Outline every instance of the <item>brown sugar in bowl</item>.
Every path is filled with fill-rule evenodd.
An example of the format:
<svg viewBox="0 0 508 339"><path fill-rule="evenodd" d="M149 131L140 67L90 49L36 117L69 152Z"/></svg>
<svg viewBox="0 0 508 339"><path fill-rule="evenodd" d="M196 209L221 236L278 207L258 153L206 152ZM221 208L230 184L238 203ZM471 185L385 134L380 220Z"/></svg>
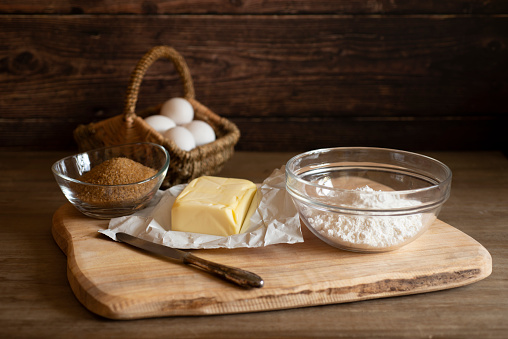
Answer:
<svg viewBox="0 0 508 339"><path fill-rule="evenodd" d="M169 154L162 146L151 143L136 143L103 148L73 155L57 161L52 167L53 173L62 191L68 200L83 214L96 218L105 219L127 215L145 207L159 189L166 174L169 164Z"/></svg>

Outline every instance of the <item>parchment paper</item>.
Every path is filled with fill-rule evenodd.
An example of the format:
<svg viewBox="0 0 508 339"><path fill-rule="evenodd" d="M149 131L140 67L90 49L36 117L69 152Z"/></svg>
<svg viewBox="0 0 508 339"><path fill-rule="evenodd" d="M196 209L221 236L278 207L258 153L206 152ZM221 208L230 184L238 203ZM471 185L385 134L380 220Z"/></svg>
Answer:
<svg viewBox="0 0 508 339"><path fill-rule="evenodd" d="M159 190L154 198L146 208L133 214L133 215L111 219L108 228L98 231L117 241L116 232L124 232L140 238L174 248L187 249L235 248L248 247L260 247L274 244L303 242L298 213L290 197L285 188L285 176L284 167L275 170L257 189L260 196L260 202L258 208L251 217L248 229L243 233L226 237L184 232L171 231L171 208L178 194L184 189L185 185L178 185L163 191Z"/></svg>

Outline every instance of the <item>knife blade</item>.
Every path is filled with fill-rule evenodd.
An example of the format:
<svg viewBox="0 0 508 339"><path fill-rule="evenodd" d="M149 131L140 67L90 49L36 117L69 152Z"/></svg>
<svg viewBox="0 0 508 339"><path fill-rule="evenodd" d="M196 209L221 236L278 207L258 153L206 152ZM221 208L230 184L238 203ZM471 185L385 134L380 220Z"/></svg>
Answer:
<svg viewBox="0 0 508 339"><path fill-rule="evenodd" d="M154 243L119 231L116 235L117 240L147 251L156 254L176 260L184 264L200 269L205 272L221 277L223 279L236 284L242 287L251 288L261 288L265 284L261 277L254 273L237 268L213 262L196 256L188 252Z"/></svg>

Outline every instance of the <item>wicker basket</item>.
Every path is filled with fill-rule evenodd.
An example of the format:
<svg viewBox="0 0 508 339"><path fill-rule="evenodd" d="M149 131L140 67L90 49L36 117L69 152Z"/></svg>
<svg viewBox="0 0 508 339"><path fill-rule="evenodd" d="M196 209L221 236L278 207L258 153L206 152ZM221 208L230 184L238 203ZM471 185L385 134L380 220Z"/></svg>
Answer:
<svg viewBox="0 0 508 339"><path fill-rule="evenodd" d="M163 188L186 182L203 175L213 175L219 172L233 154L234 148L240 137L240 131L234 123L216 114L196 100L191 76L187 64L181 55L171 47L163 46L158 46L153 48L140 59L131 76L127 92L124 110L123 114L95 123L78 126L73 133L80 150L85 151L102 147L137 142L152 142L164 146L170 154L170 163L167 175L163 183ZM185 98L192 104L195 112L195 118L206 122L214 129L217 138L214 142L197 147L189 151L180 150L171 140L165 138L146 123L143 118L158 113L162 104L147 109L136 115L135 108L141 82L148 68L160 58L166 58L172 61L182 80Z"/></svg>

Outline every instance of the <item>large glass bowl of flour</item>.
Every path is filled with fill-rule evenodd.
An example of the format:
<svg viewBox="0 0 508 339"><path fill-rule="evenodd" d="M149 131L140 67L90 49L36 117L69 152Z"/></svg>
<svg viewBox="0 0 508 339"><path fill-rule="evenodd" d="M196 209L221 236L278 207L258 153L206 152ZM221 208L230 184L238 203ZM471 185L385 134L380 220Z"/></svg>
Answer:
<svg viewBox="0 0 508 339"><path fill-rule="evenodd" d="M290 159L286 165L286 186L304 223L314 235L328 244L344 250L363 252L377 252L392 251L408 244L421 236L436 219L444 203L449 197L451 186L452 172L446 165L439 161L423 155L399 150L363 147L319 149L300 154Z"/></svg>

